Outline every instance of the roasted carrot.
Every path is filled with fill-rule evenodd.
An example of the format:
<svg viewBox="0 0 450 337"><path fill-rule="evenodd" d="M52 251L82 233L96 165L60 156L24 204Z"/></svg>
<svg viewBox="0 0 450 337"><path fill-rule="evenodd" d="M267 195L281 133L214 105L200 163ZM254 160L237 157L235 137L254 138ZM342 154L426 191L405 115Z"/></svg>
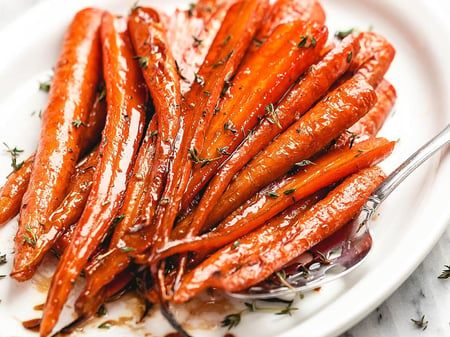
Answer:
<svg viewBox="0 0 450 337"><path fill-rule="evenodd" d="M360 40L361 43L359 52L352 58L350 69L356 76L363 78L371 85L372 85L375 89L382 80L388 69L395 55L395 49L389 41L381 35L374 32L362 32Z"/></svg>
<svg viewBox="0 0 450 337"><path fill-rule="evenodd" d="M219 5L203 5L199 3L185 11L178 10L172 15L168 24L167 35L168 43L176 60L181 80L181 90L184 94L189 90L191 85L195 80L198 69L203 62L210 47L219 29L228 9L234 2L231 0Z"/></svg>
<svg viewBox="0 0 450 337"><path fill-rule="evenodd" d="M305 213L301 213L287 224L279 217L273 219L264 226L216 252L186 276L173 298L174 302L181 303L186 301L207 287L214 287L233 292L242 290L263 280L317 243L329 236L348 222L355 215L372 192L383 180L385 175L378 167L373 167L362 170L348 178L335 189Z"/></svg>
<svg viewBox="0 0 450 337"><path fill-rule="evenodd" d="M143 222L151 223L166 182L167 176L171 174L170 158L179 126L179 120L181 112L181 95L179 81L175 63L166 41L165 29L161 22L157 12L149 8L137 8L130 14L128 24L132 43L140 61L143 75L151 94L156 115L158 119L158 134L156 145L154 163L149 178L150 185L146 194L144 203L146 207Z"/></svg>
<svg viewBox="0 0 450 337"><path fill-rule="evenodd" d="M199 70L198 76L199 80L195 82L185 97L183 117L180 126L180 131L181 144L175 144L173 164L173 175L168 177L166 187L158 207L155 225L155 239L152 250L162 246L169 238L172 227L179 210L179 205L190 175L193 157L195 158L195 146L199 146L202 142L204 129L208 123L227 77L232 76L262 19L263 13L268 1L245 0L238 2L230 7L219 31L216 36L203 64ZM237 25L235 18L238 14L240 18Z"/></svg>
<svg viewBox="0 0 450 337"><path fill-rule="evenodd" d="M165 248L159 250L155 259L160 259L178 253L188 251L209 251L214 248L218 248L250 232L288 207L296 201L301 199L355 172L359 169L376 164L388 156L393 151L394 143L382 138L361 142L350 149L339 150L328 153L312 164L292 176L283 178L267 186L256 194L230 215L213 230L201 236L172 241L167 244Z"/></svg>
<svg viewBox="0 0 450 337"><path fill-rule="evenodd" d="M49 215L62 200L69 180L79 156L81 130L86 123L88 114L93 104L101 72L101 53L99 37L99 29L102 14L101 10L89 8L77 13L67 31L58 61L49 94L48 104L42 116L41 133L28 188L24 195L20 212L19 229L15 238L15 259L11 276L20 281L24 281L32 276L35 268L24 269L30 255L34 249L35 242L45 230L45 224Z"/></svg>
<svg viewBox="0 0 450 337"><path fill-rule="evenodd" d="M338 148L346 146L350 146L354 143L360 142L377 135L378 132L393 109L396 99L396 92L394 87L388 81L384 79L378 86L376 89L377 97L377 102L373 108L364 116L362 118L339 137L333 147Z"/></svg>
<svg viewBox="0 0 450 337"><path fill-rule="evenodd" d="M23 197L29 184L34 158L34 154L27 158L23 163L19 169L11 173L7 178L6 182L0 190L0 225L4 224L18 214ZM80 141L80 158L87 154L98 141L105 122L106 108L104 98L102 93L98 92L92 108L89 114L86 126L80 129L82 135Z"/></svg>
<svg viewBox="0 0 450 337"><path fill-rule="evenodd" d="M299 21L295 21L278 26L264 44L261 45L259 52L240 66L239 70L230 87L218 106L204 138L206 146L201 152L199 148L194 148L198 153L197 164L193 170L192 177L183 197L182 209L186 209L195 196L213 175L221 163L225 161L229 153L232 153L247 134L248 130L252 129L270 106L276 106L277 102L293 82L319 58L319 53L327 38L327 30L325 26ZM267 69L272 69L268 73Z"/></svg>
<svg viewBox="0 0 450 337"><path fill-rule="evenodd" d="M271 7L267 14L263 24L257 33L253 41L252 45L250 45L245 58L249 58L253 54L258 52L259 48L267 39L278 25L298 20L307 21L313 21L321 24L325 23L326 16L322 7L318 1L314 0L277 0Z"/></svg>
<svg viewBox="0 0 450 337"><path fill-rule="evenodd" d="M150 174L153 166L157 140L158 136L157 129L158 128L157 115L153 115L142 144L140 148L133 168L133 172L127 187L123 202L116 218L114 231L110 243L110 249L116 247L121 239L141 218L144 207L144 197L151 182L150 178Z"/></svg>
<svg viewBox="0 0 450 337"><path fill-rule="evenodd" d="M46 224L47 229L36 241L34 249L23 268L31 268L40 263L46 252L50 250L59 237L73 224L77 222L83 210L92 186L95 167L98 160L98 148L96 148L78 165L74 173L68 186L67 193L61 204L50 215Z"/></svg>
<svg viewBox="0 0 450 337"><path fill-rule="evenodd" d="M211 180L196 209L176 227L177 237L181 238L181 232L191 235L196 235L201 230L213 207L225 190L232 178L239 170L280 133L306 112L319 98L325 94L330 87L349 68L348 56L356 53L359 43L357 36L353 35L343 40L341 44L331 51L318 63L309 69L299 83L294 86L280 103L274 112L278 119L278 123L274 125L272 117L265 118L226 161L217 173Z"/></svg>
<svg viewBox="0 0 450 337"><path fill-rule="evenodd" d="M97 165L92 187L87 203L76 228L71 242L60 259L49 290L40 329L41 336L48 336L56 323L62 308L76 279L86 264L90 256L101 241L108 230L122 200L135 155L142 136L146 113L146 97L147 91L137 62L134 58L134 51L128 33L126 20L122 17L115 17L106 12L102 17L101 31L103 54L103 64L106 88L108 112L100 149L101 156Z"/></svg>
<svg viewBox="0 0 450 337"><path fill-rule="evenodd" d="M24 195L28 187L34 160L34 155L32 155L22 163L21 167L9 174L5 183L0 190L0 225L5 224L19 213L21 202Z"/></svg>
<svg viewBox="0 0 450 337"><path fill-rule="evenodd" d="M373 89L362 79L352 78L328 94L301 118L293 124L254 158L237 174L212 211L208 219L209 225L216 223L230 213L261 188L282 175L292 168L295 163L308 159L328 144L369 111L376 102L376 95Z"/></svg>

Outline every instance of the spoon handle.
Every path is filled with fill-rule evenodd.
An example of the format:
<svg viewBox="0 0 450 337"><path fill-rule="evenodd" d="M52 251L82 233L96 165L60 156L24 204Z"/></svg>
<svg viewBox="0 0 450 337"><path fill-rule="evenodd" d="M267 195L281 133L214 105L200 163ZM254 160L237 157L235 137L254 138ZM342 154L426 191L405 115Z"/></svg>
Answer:
<svg viewBox="0 0 450 337"><path fill-rule="evenodd" d="M393 190L408 176L418 167L432 155L437 151L450 142L450 123L443 130L424 145L414 153L395 170L391 173L379 187L372 194L371 198L377 206L388 197Z"/></svg>

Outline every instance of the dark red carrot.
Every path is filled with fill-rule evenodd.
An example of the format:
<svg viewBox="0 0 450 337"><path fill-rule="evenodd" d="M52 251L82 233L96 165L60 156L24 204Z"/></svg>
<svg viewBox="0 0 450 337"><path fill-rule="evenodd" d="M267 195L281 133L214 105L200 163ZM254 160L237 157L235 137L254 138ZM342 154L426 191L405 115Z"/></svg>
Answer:
<svg viewBox="0 0 450 337"><path fill-rule="evenodd" d="M351 176L305 213L297 216L286 224L281 217L274 218L261 228L216 252L186 276L173 298L174 302L181 303L186 301L207 287L216 287L233 293L249 287L263 280L317 243L321 241L335 232L353 218L374 189L382 182L385 177L384 173L377 167L365 169Z"/></svg>
<svg viewBox="0 0 450 337"><path fill-rule="evenodd" d="M61 258L51 283L40 328L41 337L49 335L56 323L63 306L75 281L86 264L90 256L102 240L108 230L122 200L135 155L142 135L146 112L146 88L137 62L134 58L134 53L128 33L126 20L122 17L115 17L106 12L102 18L101 32L103 51L103 63L106 87L108 111L107 118L100 149L101 157L97 165L91 192L82 215L74 232L72 240Z"/></svg>
<svg viewBox="0 0 450 337"><path fill-rule="evenodd" d="M141 66L142 72L150 92L158 121L158 135L156 143L154 163L148 180L150 184L146 193L144 202L145 206L145 211L143 222L151 223L162 194L167 177L171 172L170 158L179 126L179 120L181 112L181 94L176 65L166 41L165 30L156 11L149 8L137 8L130 13L128 24L130 34L133 45Z"/></svg>
<svg viewBox="0 0 450 337"><path fill-rule="evenodd" d="M208 251L212 249L221 247L226 244L233 241L259 227L265 222L288 207L295 202L355 172L359 169L376 164L388 156L392 151L395 143L379 138L360 143L351 148L330 152L292 176L281 179L267 186L248 200L210 232L198 237L194 237L170 242L163 249L159 250L155 259L161 259L174 254L189 251Z"/></svg>
<svg viewBox="0 0 450 337"><path fill-rule="evenodd" d="M49 94L48 104L42 116L41 133L28 188L24 195L20 212L19 227L15 239L15 259L11 276L20 281L24 281L33 275L35 268L23 268L28 262L28 258L33 251L36 241L45 230L45 224L50 214L63 199L69 180L79 156L82 131L93 104L101 72L101 53L99 37L99 30L101 18L103 11L96 9L88 8L77 13L67 31L58 61Z"/></svg>
<svg viewBox="0 0 450 337"><path fill-rule="evenodd" d="M278 119L278 123L273 123L273 117L266 117L245 140L234 153L230 156L210 182L193 214L189 216L176 227L176 233L181 231L190 235L196 235L201 230L213 207L218 201L234 175L250 160L280 133L306 112L317 100L325 94L330 87L349 68L348 56L356 53L359 43L357 36L353 35L343 40L341 44L328 53L324 59L309 69L299 82L290 90L288 94L280 103L273 113ZM176 234L177 238L181 238L180 234Z"/></svg>
<svg viewBox="0 0 450 337"><path fill-rule="evenodd" d="M212 211L208 219L209 225L216 223L230 213L261 188L284 174L296 163L309 158L323 148L369 111L376 102L376 95L371 87L363 79L352 78L328 94L301 118L293 124L254 158L237 174Z"/></svg>

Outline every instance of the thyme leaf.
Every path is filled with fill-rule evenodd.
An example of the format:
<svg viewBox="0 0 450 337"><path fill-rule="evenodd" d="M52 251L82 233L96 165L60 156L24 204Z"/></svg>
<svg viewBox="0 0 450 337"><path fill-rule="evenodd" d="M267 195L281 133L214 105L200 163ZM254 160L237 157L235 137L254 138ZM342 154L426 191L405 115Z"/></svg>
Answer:
<svg viewBox="0 0 450 337"><path fill-rule="evenodd" d="M276 125L281 129L282 127L279 121L279 117L277 112L272 103L271 103L265 107L265 111L272 117L267 119L271 124L275 124Z"/></svg>
<svg viewBox="0 0 450 337"><path fill-rule="evenodd" d="M138 61L139 66L145 69L148 67L149 63L149 56L138 56L140 55L133 57L133 59Z"/></svg>
<svg viewBox="0 0 450 337"><path fill-rule="evenodd" d="M192 36L192 37L194 41L192 45L193 47L197 47L201 46L203 40L202 40L197 37L193 35Z"/></svg>
<svg viewBox="0 0 450 337"><path fill-rule="evenodd" d="M317 40L314 37L314 36L307 34L308 35L301 36L300 39L299 43L297 44L297 48L308 48L310 47L315 48L317 44ZM309 38L309 43L308 41Z"/></svg>
<svg viewBox="0 0 450 337"><path fill-rule="evenodd" d="M273 191L268 191L267 193L266 191L266 195L271 198L275 199L275 198L279 197L279 194Z"/></svg>
<svg viewBox="0 0 450 337"><path fill-rule="evenodd" d="M335 37L340 40L344 39L346 37L351 34L355 32L358 32L358 29L354 28L349 28L351 29L337 31L335 34Z"/></svg>
<svg viewBox="0 0 450 337"><path fill-rule="evenodd" d="M79 119L76 119L72 121L72 123L75 128L79 128L81 126L87 126L86 124Z"/></svg>
<svg viewBox="0 0 450 337"><path fill-rule="evenodd" d="M11 166L15 172L16 171L19 170L23 165L23 161L19 163L17 163L17 158L18 158L20 154L24 152L24 150L19 149L16 147L13 148L9 147L5 142L3 143L6 148L6 152L10 154L11 158Z"/></svg>
<svg viewBox="0 0 450 337"><path fill-rule="evenodd" d="M309 160L303 160L301 161L296 163L295 166L302 167L310 165L315 165L317 164Z"/></svg>
<svg viewBox="0 0 450 337"><path fill-rule="evenodd" d="M440 279L446 279L450 278L450 265L445 265L446 269L444 269L440 275L437 277Z"/></svg>
<svg viewBox="0 0 450 337"><path fill-rule="evenodd" d="M237 133L238 131L235 127L232 121L230 120L228 121L224 124L224 128L225 132L228 131L232 132L233 133Z"/></svg>
<svg viewBox="0 0 450 337"><path fill-rule="evenodd" d="M245 302L245 308L239 312L230 314L226 316L221 322L222 327L227 327L229 330L239 325L242 320L242 315L246 312L264 312L273 313L277 315L284 315L286 314L291 315L292 311L296 310L298 308L292 307L293 301L282 301L286 306L276 307L258 306L255 300L251 303Z"/></svg>
<svg viewBox="0 0 450 337"><path fill-rule="evenodd" d="M2 254L4 255L0 255L0 265L6 264L7 263L6 254Z"/></svg>
<svg viewBox="0 0 450 337"><path fill-rule="evenodd" d="M34 247L35 247L38 239L36 232L29 224L25 224L25 229L28 234L23 234L23 237L24 241Z"/></svg>
<svg viewBox="0 0 450 337"><path fill-rule="evenodd" d="M51 85L51 79L48 80L43 82L39 82L39 90L45 92L49 92Z"/></svg>
<svg viewBox="0 0 450 337"><path fill-rule="evenodd" d="M411 320L416 326L416 327L421 329L424 330L426 329L428 325L428 321L425 320L425 315L421 315L423 316L419 320L411 319Z"/></svg>

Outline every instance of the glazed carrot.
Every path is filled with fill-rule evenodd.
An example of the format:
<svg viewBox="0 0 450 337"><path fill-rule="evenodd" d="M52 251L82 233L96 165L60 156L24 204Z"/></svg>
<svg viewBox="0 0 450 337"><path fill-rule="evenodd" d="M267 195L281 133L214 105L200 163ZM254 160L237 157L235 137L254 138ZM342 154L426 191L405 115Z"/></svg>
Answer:
<svg viewBox="0 0 450 337"><path fill-rule="evenodd" d="M264 114L266 107L274 106L293 82L319 58L319 53L327 38L327 30L325 26L299 21L295 21L278 26L264 44L261 45L259 52L242 64L227 93L221 101L204 137L204 141L207 146L201 151L197 147L198 159L182 202L182 209L186 209L195 196L216 171L219 166L234 150ZM272 69L268 73L267 69Z"/></svg>
<svg viewBox="0 0 450 337"><path fill-rule="evenodd" d="M287 224L279 217L273 219L257 230L238 240L236 244L232 243L215 253L186 276L181 285L174 296L174 302L181 303L186 301L207 287L215 287L231 292L239 291L249 287L263 280L317 243L334 233L354 217L365 201L377 186L386 178L384 174L377 166L363 170L351 176L305 213L297 215Z"/></svg>
<svg viewBox="0 0 450 337"><path fill-rule="evenodd" d="M239 172L221 197L208 218L209 225L216 223L230 213L261 188L282 175L292 168L295 163L309 158L323 148L369 111L376 102L376 95L373 89L362 79L352 78L328 94L301 118L293 124L254 158Z"/></svg>
<svg viewBox="0 0 450 337"><path fill-rule="evenodd" d="M140 148L133 168L133 172L127 187L123 202L118 213L116 224L109 246L111 249L117 245L126 232L130 230L140 219L145 205L144 200L145 195L151 182L150 175L154 163L154 159L156 148L156 144L158 136L157 129L158 128L157 115L153 115L142 144Z"/></svg>
<svg viewBox="0 0 450 337"><path fill-rule="evenodd" d="M167 38L177 64L181 80L181 89L182 93L186 93L196 78L196 74L200 66L203 62L212 43L230 6L235 2L228 1L222 4L209 6L198 3L193 7L186 11L176 10L171 17L167 31Z"/></svg>
<svg viewBox="0 0 450 337"><path fill-rule="evenodd" d="M315 0L277 0L271 7L262 26L257 33L252 44L247 51L246 58L249 58L253 54L258 52L259 48L271 34L278 25L298 20L307 21L313 21L324 25L326 17L323 9L319 2Z"/></svg>
<svg viewBox="0 0 450 337"><path fill-rule="evenodd" d="M190 176L192 160L195 156L195 146L200 147L203 140L204 129L212 115L226 79L233 74L262 19L263 13L267 5L267 1L246 0L238 2L230 7L219 31L216 36L203 64L199 69L198 78L185 97L183 116L180 127L181 144L175 144L173 164L173 175L169 175L164 192L158 207L155 223L155 239L152 250L162 246L169 238L172 227L179 210L179 205ZM240 19L237 23L235 19L238 14Z"/></svg>
<svg viewBox="0 0 450 337"><path fill-rule="evenodd" d="M25 160L20 168L9 175L4 185L0 190L0 225L4 224L18 214L23 197L28 187L34 160L34 154ZM82 135L80 141L80 158L87 154L98 141L100 138L101 132L104 126L106 111L105 102L100 93L98 93L91 111L88 116L88 120L85 127L81 128Z"/></svg>
<svg viewBox="0 0 450 337"><path fill-rule="evenodd" d="M34 248L37 239L45 230L45 224L49 215L62 200L69 180L79 156L81 131L94 101L95 95L101 72L101 53L98 33L102 14L101 10L89 8L77 13L67 31L50 89L47 107L42 116L41 133L28 188L23 198L19 221L19 229L15 238L15 259L11 276L21 282L33 276L34 268L28 269L23 268Z"/></svg>
<svg viewBox="0 0 450 337"><path fill-rule="evenodd" d="M196 235L200 231L214 206L222 195L232 178L239 170L280 133L308 110L319 98L325 94L330 87L349 68L348 55L356 54L359 43L357 36L353 35L343 40L340 45L327 54L325 58L308 70L299 83L294 86L280 103L274 112L279 121L276 125L270 117L264 119L227 160L211 180L198 205L191 215L181 222L176 228L176 232L183 232L190 235ZM181 239L181 233L175 236Z"/></svg>
<svg viewBox="0 0 450 337"><path fill-rule="evenodd" d="M0 226L6 223L18 214L19 212L22 199L28 187L34 161L34 154L24 161L21 167L9 174L5 183L0 190Z"/></svg>
<svg viewBox="0 0 450 337"><path fill-rule="evenodd" d="M396 99L396 92L394 87L388 81L384 79L378 86L376 89L377 97L377 102L373 108L363 117L338 138L333 148L339 148L344 146L348 146L351 144L363 141L371 137L376 136L378 132L393 109Z"/></svg>
<svg viewBox="0 0 450 337"><path fill-rule="evenodd" d="M122 200L135 155L142 135L146 112L146 90L137 61L133 59L134 53L128 33L126 20L122 17L115 17L106 12L102 19L101 32L103 52L103 61L107 98L108 112L100 149L101 157L97 165L92 187L87 203L76 228L71 242L60 259L49 290L40 329L41 336L48 336L56 323L62 308L76 279L86 264L90 256L98 245L103 239L113 219Z"/></svg>
<svg viewBox="0 0 450 337"><path fill-rule="evenodd" d="M65 250L70 243L74 230L76 226L76 223L74 223L68 227L57 239L51 248L52 253L59 257L63 254Z"/></svg>
<svg viewBox="0 0 450 337"><path fill-rule="evenodd" d="M265 222L288 207L295 202L355 172L359 169L377 164L391 153L395 143L379 137L355 145L350 149L337 150L326 154L314 163L307 166L292 176L283 178L267 186L248 200L210 232L198 237L187 238L170 242L163 249L159 250L155 259L159 259L186 251L199 251L204 252L224 245L238 239L242 236L259 227Z"/></svg>
<svg viewBox="0 0 450 337"><path fill-rule="evenodd" d="M144 222L150 223L162 194L167 177L171 172L170 159L173 149L173 144L178 131L181 106L181 96L178 76L175 63L166 41L165 29L161 22L157 12L149 8L137 8L130 14L128 24L132 42L139 59L145 62L141 68L146 82L151 94L156 115L158 119L158 134L156 146L154 163L149 178L150 185L144 201L146 208Z"/></svg>
<svg viewBox="0 0 450 337"><path fill-rule="evenodd" d="M96 148L78 165L69 183L66 195L62 202L49 217L46 226L47 229L36 241L34 249L23 268L32 268L40 263L46 252L50 250L61 234L65 232L71 225L77 222L83 210L92 186L95 167L98 160L98 148Z"/></svg>
<svg viewBox="0 0 450 337"><path fill-rule="evenodd" d="M376 88L382 80L388 69L395 55L395 50L391 43L381 35L374 32L362 32L360 40L361 43L360 50L352 60L350 69L355 75L365 79L369 84Z"/></svg>

